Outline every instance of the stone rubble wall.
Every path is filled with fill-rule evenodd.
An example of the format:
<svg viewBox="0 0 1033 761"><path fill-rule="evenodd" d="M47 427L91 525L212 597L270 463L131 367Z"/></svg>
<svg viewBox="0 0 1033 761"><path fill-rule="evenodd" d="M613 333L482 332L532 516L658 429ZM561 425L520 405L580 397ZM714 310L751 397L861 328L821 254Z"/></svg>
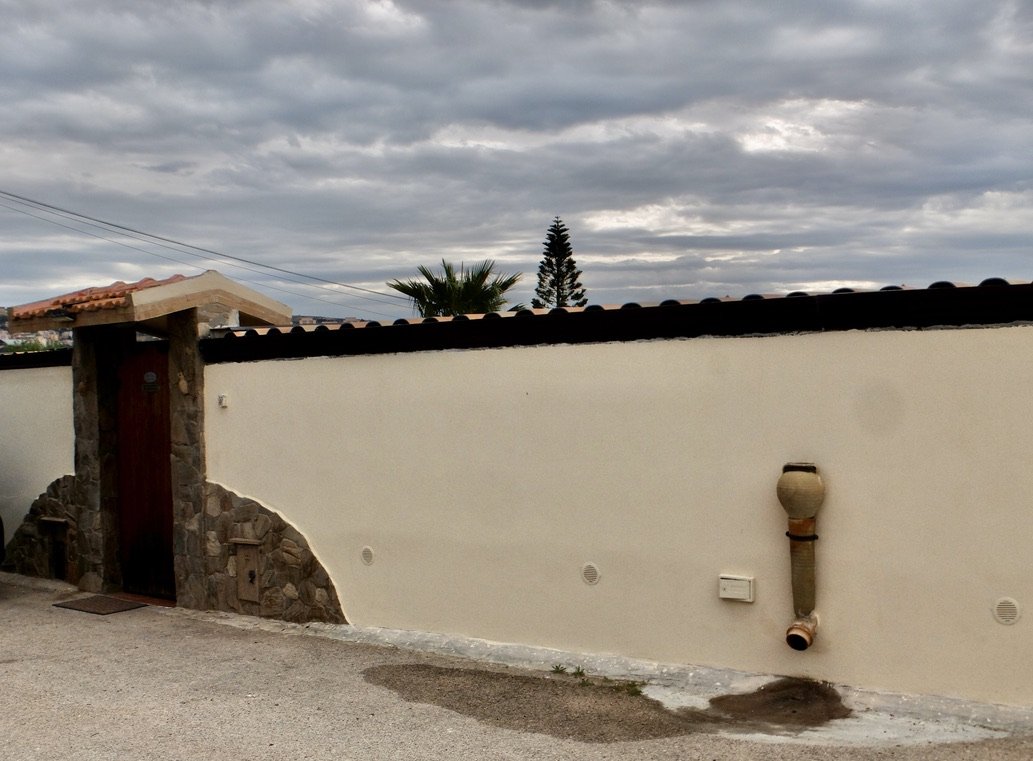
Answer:
<svg viewBox="0 0 1033 761"><path fill-rule="evenodd" d="M331 623L346 623L334 586L326 571L311 551L305 537L280 516L252 499L239 496L217 484L208 482L206 486L205 515L205 534L196 538L204 548L203 567L193 568L193 574L204 578L207 608L297 622L321 621ZM238 548L246 545L234 544L234 539L257 543L259 562L258 573L260 602L241 600L238 596L237 561ZM187 534L199 531L198 521L187 527Z"/></svg>
<svg viewBox="0 0 1033 761"><path fill-rule="evenodd" d="M332 581L310 549L305 537L277 513L248 498L238 496L217 484L206 483L203 514L196 513L175 531L177 567L183 574L177 578L177 604L183 607L219 610L301 623L313 621L347 623ZM61 578L87 591L101 591L98 573L105 542L99 511L88 509L84 488L75 476L66 475L54 481L34 502L7 547L3 570L41 578ZM257 547L259 598L258 603L238 598L237 557L240 546ZM55 564L63 573L55 574L54 551L63 538L64 551ZM184 583L194 593L182 595ZM233 542L242 539L246 546Z"/></svg>
<svg viewBox="0 0 1033 761"><path fill-rule="evenodd" d="M86 500L82 486L73 475L65 475L51 483L45 492L35 500L7 546L3 570L41 578L59 578L78 585L100 561L101 542L97 512L86 509ZM64 556L55 558L54 554L61 539L64 544ZM51 519L65 523L52 523L43 519ZM55 561L60 571L55 575Z"/></svg>

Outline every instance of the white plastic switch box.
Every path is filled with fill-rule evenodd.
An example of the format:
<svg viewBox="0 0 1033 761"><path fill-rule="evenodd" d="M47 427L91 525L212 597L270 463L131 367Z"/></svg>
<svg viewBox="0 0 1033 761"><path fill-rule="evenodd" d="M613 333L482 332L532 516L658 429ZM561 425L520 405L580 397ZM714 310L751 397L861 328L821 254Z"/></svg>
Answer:
<svg viewBox="0 0 1033 761"><path fill-rule="evenodd" d="M745 576L727 575L723 574L719 576L719 598L752 603L754 600L754 578Z"/></svg>

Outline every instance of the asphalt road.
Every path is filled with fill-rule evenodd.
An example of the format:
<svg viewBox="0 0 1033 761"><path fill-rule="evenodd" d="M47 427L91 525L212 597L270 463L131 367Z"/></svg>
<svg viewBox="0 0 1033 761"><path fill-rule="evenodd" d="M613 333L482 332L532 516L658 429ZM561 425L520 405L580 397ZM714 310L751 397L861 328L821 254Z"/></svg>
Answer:
<svg viewBox="0 0 1033 761"><path fill-rule="evenodd" d="M535 725L536 718L506 717L510 698L492 691L515 676L550 676L488 666L495 678L476 682L441 682L442 698L455 698L449 689L480 690L476 703L496 708L466 714L441 706L452 702L425 696L413 703L369 674L404 674L404 666L417 665L423 674L479 667L470 661L401 649L224 625L183 611L150 607L104 616L53 607L53 603L81 595L67 587L4 577L0 581L0 752L7 761L26 759L180 759L194 761L285 759L381 760L478 759L690 759L694 760L955 759L1014 761L1033 759L1033 739L1016 737L978 742L880 747L805 746L727 736L705 728L658 739L601 742L567 739L547 733L554 724ZM580 714L579 722L623 720L573 701L549 711ZM598 738L620 736L601 727Z"/></svg>

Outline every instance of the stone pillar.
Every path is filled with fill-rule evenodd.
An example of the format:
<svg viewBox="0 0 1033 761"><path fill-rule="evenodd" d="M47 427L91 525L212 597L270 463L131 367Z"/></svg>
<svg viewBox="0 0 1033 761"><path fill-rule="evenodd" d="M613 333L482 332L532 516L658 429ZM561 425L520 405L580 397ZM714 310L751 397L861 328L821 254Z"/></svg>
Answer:
<svg viewBox="0 0 1033 761"><path fill-rule="evenodd" d="M97 346L97 362L100 463L100 525L104 591L122 590L122 580L119 550L119 514L120 510L118 472L118 416L119 370L126 356L136 342L136 331L134 325L119 325L101 329L102 337Z"/></svg>
<svg viewBox="0 0 1033 761"><path fill-rule="evenodd" d="M127 341L133 341L133 331L123 326L77 329L73 346L73 408L75 477L74 500L80 511L77 539L80 568L79 587L85 591L104 591L121 587L121 578L117 550L117 370Z"/></svg>
<svg viewBox="0 0 1033 761"><path fill-rule="evenodd" d="M196 308L168 315L170 403L172 468L173 541L177 605L203 610L214 606L205 581L207 536L204 510L205 496L205 459L203 430L204 372L198 344L198 316Z"/></svg>
<svg viewBox="0 0 1033 761"><path fill-rule="evenodd" d="M97 331L76 330L73 345L72 371L73 386L74 461L76 485L81 498L81 511L79 519L78 550L81 573L79 583L80 588L86 591L101 591L103 584L102 540L100 508L100 439L97 364Z"/></svg>

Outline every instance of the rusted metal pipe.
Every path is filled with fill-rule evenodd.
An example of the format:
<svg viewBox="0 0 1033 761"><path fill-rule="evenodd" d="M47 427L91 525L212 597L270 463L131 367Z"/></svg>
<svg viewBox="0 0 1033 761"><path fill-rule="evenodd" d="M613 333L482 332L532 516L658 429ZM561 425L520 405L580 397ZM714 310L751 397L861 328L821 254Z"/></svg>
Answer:
<svg viewBox="0 0 1033 761"><path fill-rule="evenodd" d="M786 643L795 650L806 650L816 637L817 619L814 614L815 604L815 543L818 538L816 531L816 515L824 499L824 486L816 466L811 463L789 463L784 466L776 488L778 498L788 515L788 529L786 533L790 541L791 579L795 619L786 632Z"/></svg>
<svg viewBox="0 0 1033 761"><path fill-rule="evenodd" d="M802 651L807 649L813 642L816 635L817 623L817 618L814 613L809 616L796 619L790 626L786 633L786 640L788 645L795 650Z"/></svg>

